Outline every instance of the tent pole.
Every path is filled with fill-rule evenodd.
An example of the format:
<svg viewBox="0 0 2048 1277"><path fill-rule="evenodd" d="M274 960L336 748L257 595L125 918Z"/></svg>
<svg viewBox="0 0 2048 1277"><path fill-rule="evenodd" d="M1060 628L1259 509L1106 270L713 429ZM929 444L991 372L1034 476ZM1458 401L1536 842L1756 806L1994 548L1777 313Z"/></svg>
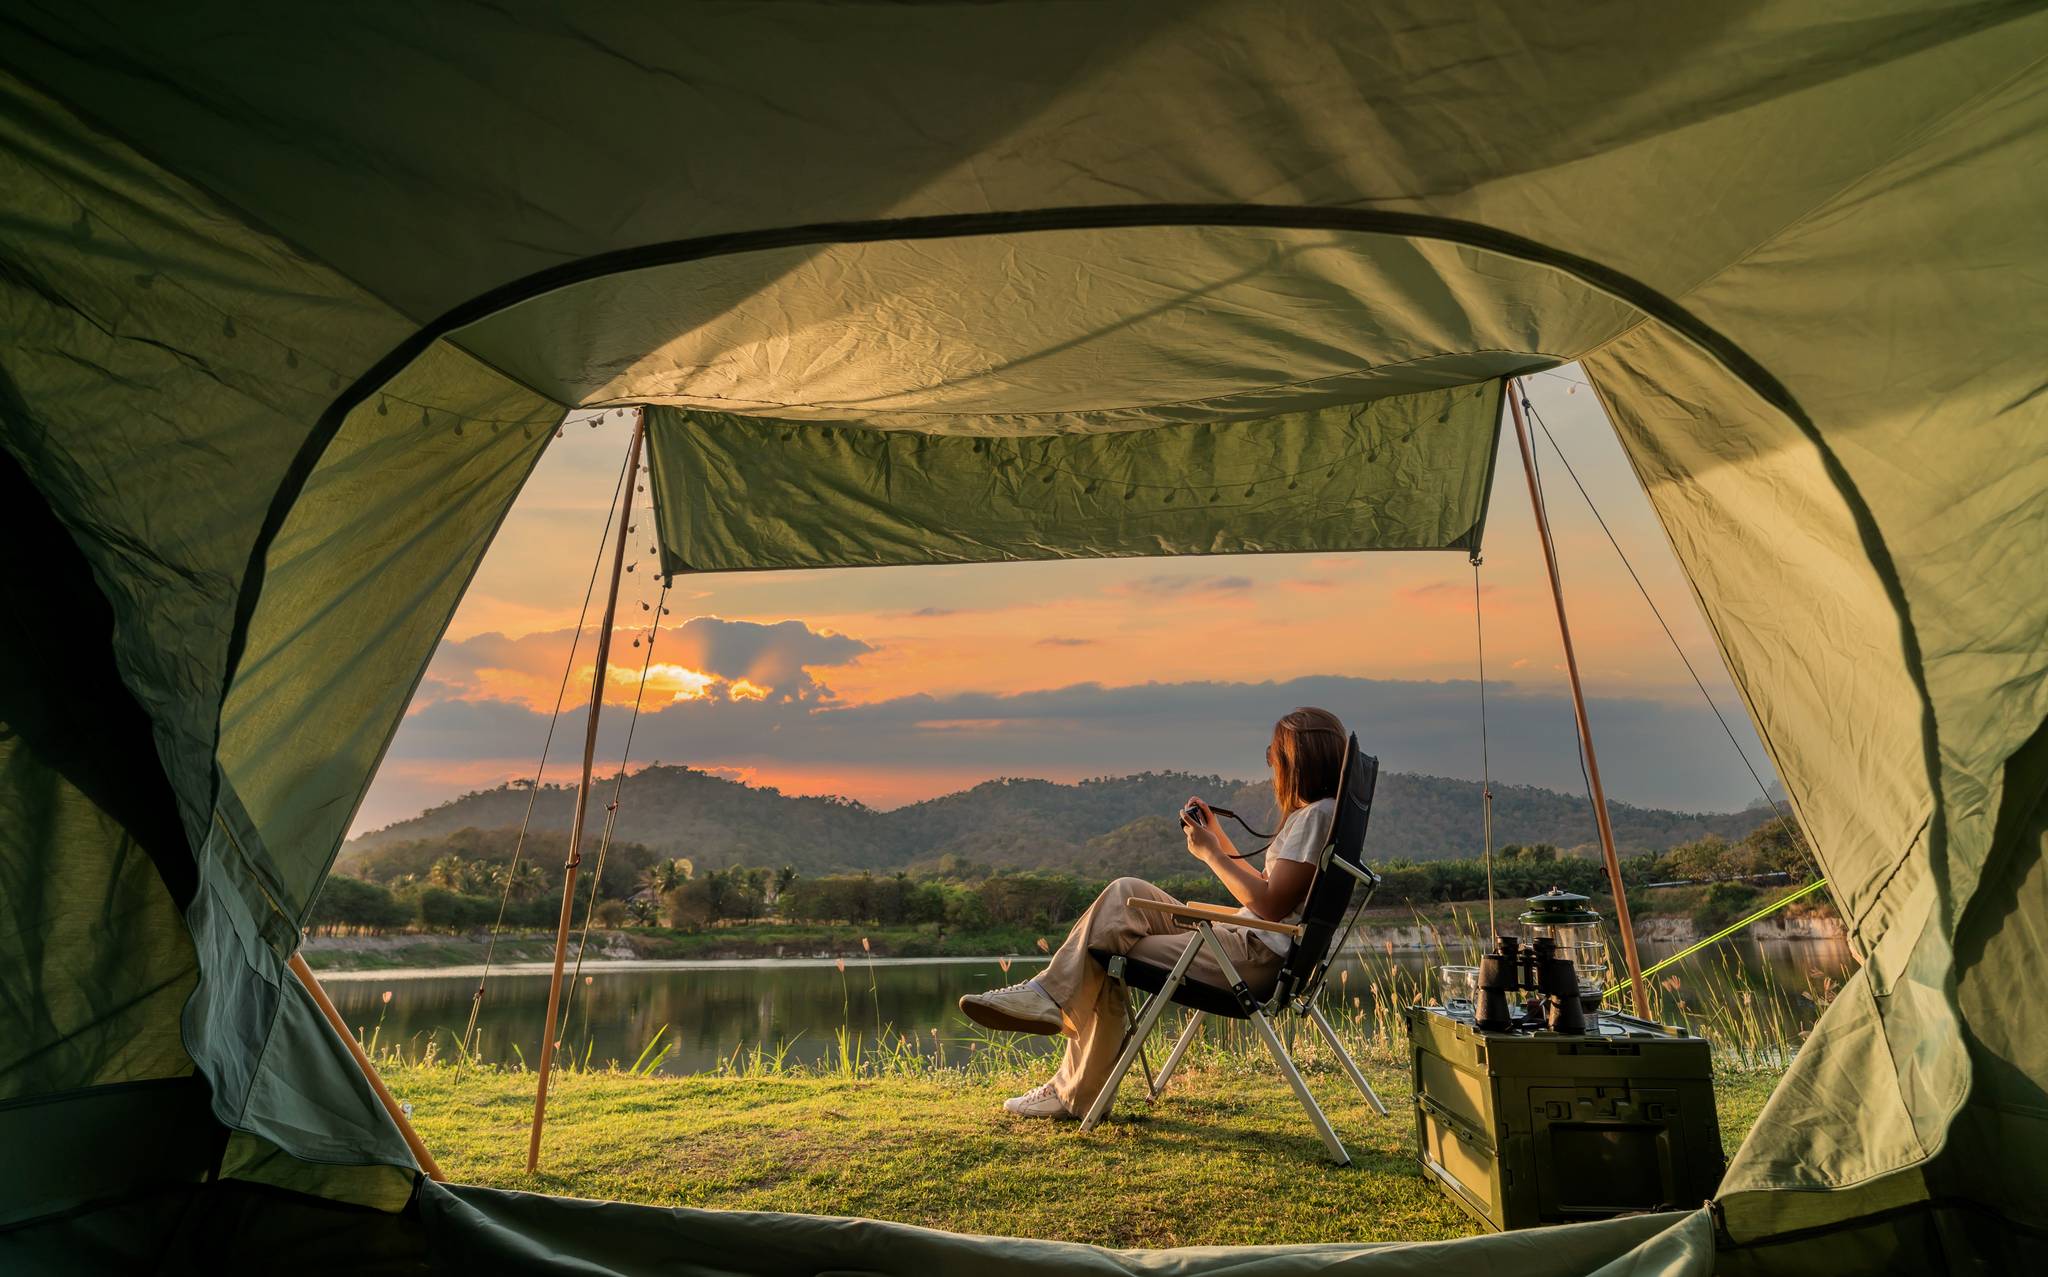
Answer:
<svg viewBox="0 0 2048 1277"><path fill-rule="evenodd" d="M1553 538L1537 480L1533 448L1524 415L1521 382L1511 379L1507 384L1509 402L1555 606L1573 704L1606 871L1615 902L1616 926L1620 932L1635 1014L1650 1018L1649 1000L1642 981L1639 956L1590 727L1563 596Z"/></svg>
<svg viewBox="0 0 2048 1277"><path fill-rule="evenodd" d="M611 569L610 584L598 638L578 790L564 875L562 902L554 946L552 972L538 1068L539 1076L530 1136L527 1173L534 1173L538 1165L552 1061L555 1047L567 942L571 924L577 874L581 861L580 851L591 787L594 758L613 627L623 571L639 458L645 431L645 409L638 412L631 440L618 517L618 536Z"/></svg>
<svg viewBox="0 0 2048 1277"><path fill-rule="evenodd" d="M350 1032L338 1011L301 955L295 951L288 960L288 966L308 993L332 1029L347 1047L354 1061L396 1126L423 1173L436 1182L446 1182L442 1171L383 1082L357 1038Z"/></svg>

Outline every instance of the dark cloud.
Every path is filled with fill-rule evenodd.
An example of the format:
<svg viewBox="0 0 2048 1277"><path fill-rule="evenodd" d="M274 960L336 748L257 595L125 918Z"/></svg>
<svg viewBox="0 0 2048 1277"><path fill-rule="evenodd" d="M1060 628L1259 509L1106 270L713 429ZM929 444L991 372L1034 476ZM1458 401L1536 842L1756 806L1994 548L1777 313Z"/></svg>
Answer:
<svg viewBox="0 0 2048 1277"><path fill-rule="evenodd" d="M1036 646L1045 647L1068 648L1099 645L1099 640L1089 638L1050 636L1036 640Z"/></svg>
<svg viewBox="0 0 2048 1277"><path fill-rule="evenodd" d="M1244 776L1258 774L1270 723L1297 705L1319 705L1338 713L1389 769L1477 779L1480 765L1477 689L1473 682L1410 682L1319 676L1274 683L1202 682L1109 687L1089 683L1025 694L912 695L860 706L836 706L793 698L742 703L723 698L683 702L641 715L634 755L700 765L902 768L984 769L989 776L1111 774L1170 768ZM1595 698L1590 712L1611 794L1628 802L1691 809L1738 810L1754 795L1754 786L1705 708L1628 698ZM1572 710L1565 696L1504 683L1488 686L1493 779L1581 791ZM395 760L465 760L539 750L547 716L495 702L449 702L420 709L406 720L390 753ZM616 752L625 715L607 716L605 749ZM1752 759L1763 755L1741 724Z"/></svg>
<svg viewBox="0 0 2048 1277"><path fill-rule="evenodd" d="M871 645L849 636L812 631L803 621L789 620L769 625L700 615L663 634L657 649L658 660L680 664L730 683L741 679L767 690L772 700L811 700L830 693L811 676L808 668L845 665L875 650Z"/></svg>

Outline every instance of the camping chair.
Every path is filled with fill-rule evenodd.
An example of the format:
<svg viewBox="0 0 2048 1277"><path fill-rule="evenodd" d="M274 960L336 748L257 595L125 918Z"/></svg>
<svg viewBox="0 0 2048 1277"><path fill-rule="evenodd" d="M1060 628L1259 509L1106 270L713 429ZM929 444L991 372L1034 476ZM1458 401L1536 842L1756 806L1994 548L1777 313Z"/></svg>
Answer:
<svg viewBox="0 0 2048 1277"><path fill-rule="evenodd" d="M1327 972L1380 881L1361 859L1377 776L1378 760L1363 754L1353 734L1340 778L1337 815L1298 925L1248 920L1220 906L1133 899L1132 906L1153 909L1192 927L1198 936L1170 969L1132 956L1091 948L1091 953L1125 989L1127 1028L1117 1065L1082 1121L1082 1130L1091 1129L1105 1118L1120 1083L1133 1062L1142 1058L1146 1039L1170 1002L1189 1008L1188 1020L1155 1078L1146 1064L1151 1100L1160 1096L1198 1032L1204 1014L1250 1021L1274 1057L1336 1163L1348 1166L1350 1157L1300 1075L1271 1018L1289 1011L1313 1024L1372 1108L1383 1118L1388 1112L1316 1003ZM1218 922L1292 935L1294 941L1270 994L1262 1002L1241 978L1211 928ZM1187 978L1186 973L1199 947L1209 948L1228 983L1227 987ZM1129 1001L1132 987L1151 993L1141 1013L1134 1013ZM1346 909L1360 883L1365 892L1346 920Z"/></svg>

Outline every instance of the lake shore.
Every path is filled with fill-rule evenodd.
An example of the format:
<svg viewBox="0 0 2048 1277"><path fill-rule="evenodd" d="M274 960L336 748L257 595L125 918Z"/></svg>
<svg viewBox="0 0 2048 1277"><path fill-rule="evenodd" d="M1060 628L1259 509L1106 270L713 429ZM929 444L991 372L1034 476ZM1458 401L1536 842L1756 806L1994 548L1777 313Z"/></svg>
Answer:
<svg viewBox="0 0 2048 1277"><path fill-rule="evenodd" d="M947 933L930 926L794 925L771 921L719 926L691 932L654 927L592 930L584 966L657 968L660 963L722 963L772 961L830 962L835 960L1021 957L1042 953L1039 944L1056 945L1066 928L1039 931L1018 929ZM494 972L551 961L554 936L549 931L521 930L502 933L493 945L487 933L457 934L307 935L301 950L310 966L323 973L423 971L452 974L481 968L488 957ZM1485 902L1469 902L1434 908L1428 916L1411 910L1372 910L1362 921L1353 947L1367 951L1422 952L1456 949L1483 929ZM1832 909L1794 907L1760 921L1748 933L1752 939L1839 941L1845 932ZM1703 933L1689 913L1637 909L1638 939L1649 944L1687 944ZM578 936L571 934L571 961Z"/></svg>

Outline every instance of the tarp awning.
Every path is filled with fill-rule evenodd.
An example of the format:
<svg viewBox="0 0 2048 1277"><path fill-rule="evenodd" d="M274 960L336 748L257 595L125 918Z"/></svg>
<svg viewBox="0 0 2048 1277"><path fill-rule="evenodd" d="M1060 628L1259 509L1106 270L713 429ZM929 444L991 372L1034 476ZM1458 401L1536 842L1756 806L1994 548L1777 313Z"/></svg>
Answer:
<svg viewBox="0 0 2048 1277"><path fill-rule="evenodd" d="M1198 554L1478 548L1499 434L1501 382L1400 396L1263 420L1177 425L1090 434L942 435L813 421L780 421L655 406L646 410L652 480L664 572L716 571Z"/></svg>

